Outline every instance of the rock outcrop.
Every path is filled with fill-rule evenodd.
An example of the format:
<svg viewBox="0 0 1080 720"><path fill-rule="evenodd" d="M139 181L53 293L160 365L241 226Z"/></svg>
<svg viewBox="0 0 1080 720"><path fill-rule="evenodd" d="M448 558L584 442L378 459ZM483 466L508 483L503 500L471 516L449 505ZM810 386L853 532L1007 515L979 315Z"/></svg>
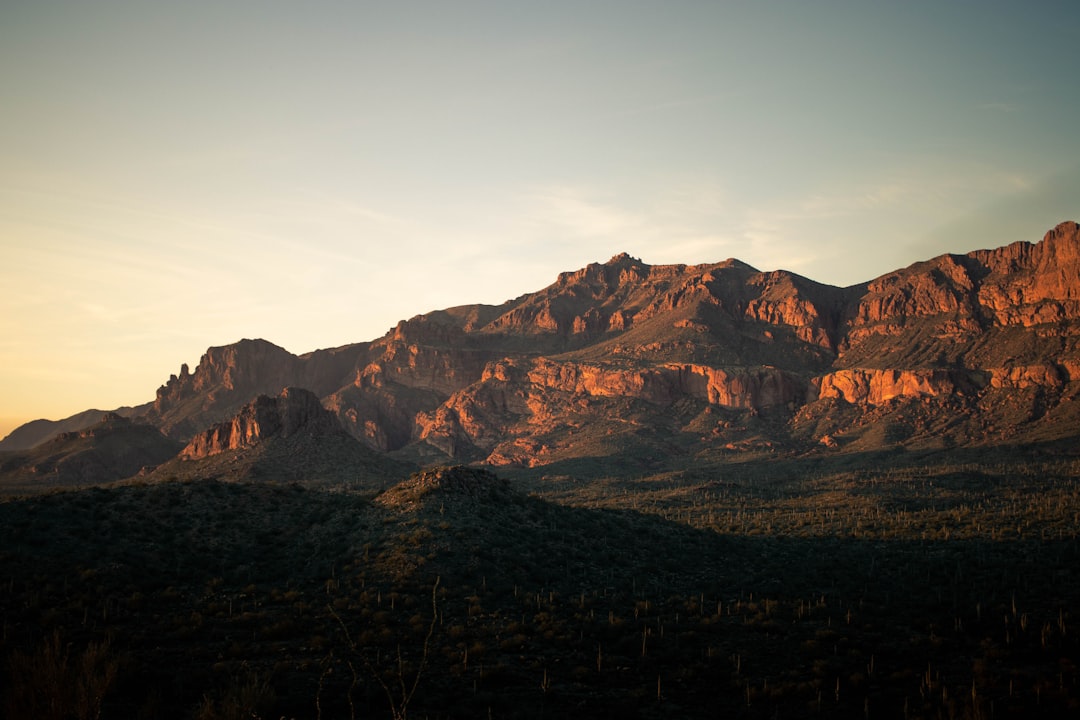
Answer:
<svg viewBox="0 0 1080 720"><path fill-rule="evenodd" d="M275 437L286 439L301 433L311 436L340 434L344 432L333 415L323 407L317 396L307 390L295 388L286 388L276 397L260 395L243 407L236 416L196 435L180 452L181 459L197 459L257 445Z"/></svg>
<svg viewBox="0 0 1080 720"><path fill-rule="evenodd" d="M846 367L860 366L906 368L958 365L981 368L1016 360L1016 354L1040 357L1076 354L1080 306L1080 228L1072 221L1053 228L1038 245L1020 241L999 249L974 251L966 255L945 255L883 276L867 284L865 291L849 311L837 364Z"/></svg>
<svg viewBox="0 0 1080 720"><path fill-rule="evenodd" d="M179 375L172 375L166 384L159 388L153 405L146 417L171 437L186 441L205 428L230 416L254 397L260 395L275 395L284 387L304 387L322 397L346 383L366 345L353 345L296 356L284 349L266 341L245 339L228 346L208 348L193 373L186 364L182 365Z"/></svg>
<svg viewBox="0 0 1080 720"><path fill-rule="evenodd" d="M838 398L852 404L882 405L898 398L939 397L978 388L967 373L945 369L887 370L865 369L850 369L837 371L815 379L818 399Z"/></svg>
<svg viewBox="0 0 1080 720"><path fill-rule="evenodd" d="M196 435L174 459L158 467L146 480L151 482L178 479L216 479L229 481L292 482L340 487L376 493L416 469L412 464L391 459L371 449L347 433L314 393L301 388L285 388L276 397L258 396L240 409L236 415Z"/></svg>

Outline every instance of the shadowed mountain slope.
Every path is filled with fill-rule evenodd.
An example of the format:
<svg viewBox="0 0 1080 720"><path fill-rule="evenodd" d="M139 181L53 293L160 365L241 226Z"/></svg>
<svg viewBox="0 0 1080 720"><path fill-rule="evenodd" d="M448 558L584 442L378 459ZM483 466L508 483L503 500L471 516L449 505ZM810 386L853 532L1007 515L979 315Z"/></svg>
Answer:
<svg viewBox="0 0 1080 720"><path fill-rule="evenodd" d="M129 477L166 461L174 456L180 447L179 443L166 437L155 427L140 421L136 422L113 413L107 413L99 422L80 431L63 432L52 439L27 450L0 453L0 486L7 492L36 492L51 489L107 482Z"/></svg>
<svg viewBox="0 0 1080 720"><path fill-rule="evenodd" d="M186 441L212 424L230 417L257 395L276 395L285 387L303 387L322 397L347 382L358 353L362 352L364 345L351 345L297 356L267 341L246 339L232 345L209 348L192 374L186 364L157 391L157 398L145 416L170 436Z"/></svg>
<svg viewBox="0 0 1080 720"><path fill-rule="evenodd" d="M124 407L109 411L91 409L58 421L39 419L21 425L0 441L0 451L12 451L27 450L54 438L61 433L82 431L103 420L107 415L112 414L127 418L144 415L150 408L150 403L135 407Z"/></svg>
<svg viewBox="0 0 1080 720"><path fill-rule="evenodd" d="M326 410L312 392L299 388L286 388L276 397L260 395L240 409L235 416L196 435L173 460L162 465L150 476L150 480L187 479L257 480L281 482L298 481L376 491L397 480L412 469L408 464L395 461L369 448L346 433L332 413Z"/></svg>

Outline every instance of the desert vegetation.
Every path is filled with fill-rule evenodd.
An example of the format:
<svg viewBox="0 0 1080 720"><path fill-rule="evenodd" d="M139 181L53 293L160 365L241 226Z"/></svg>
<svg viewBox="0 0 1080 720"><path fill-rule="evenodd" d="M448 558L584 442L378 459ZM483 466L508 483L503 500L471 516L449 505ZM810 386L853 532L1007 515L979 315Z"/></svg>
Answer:
<svg viewBox="0 0 1080 720"><path fill-rule="evenodd" d="M592 481L530 473L503 479L472 469L445 470L376 496L351 489L257 482L188 481L75 490L0 503L0 599L5 717L197 718L746 717L1069 717L1080 711L1076 606L1080 597L1080 464L1074 458L1002 452L976 459L891 456L852 467L849 461L732 463L722 469Z"/></svg>

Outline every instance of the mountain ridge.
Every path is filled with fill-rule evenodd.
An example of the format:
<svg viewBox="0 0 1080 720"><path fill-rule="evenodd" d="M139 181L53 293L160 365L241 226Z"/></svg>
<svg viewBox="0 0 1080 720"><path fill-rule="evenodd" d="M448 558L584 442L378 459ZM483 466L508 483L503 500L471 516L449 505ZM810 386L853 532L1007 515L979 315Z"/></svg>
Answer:
<svg viewBox="0 0 1080 720"><path fill-rule="evenodd" d="M649 265L625 253L559 276L552 285L497 305L465 305L414 316L375 340L296 355L262 339L209 349L193 372L185 365L163 385L142 417L171 438L186 442L211 425L228 419L258 395L277 396L285 386L310 389L350 435L376 450L421 466L452 461L535 469L589 458L600 473L607 458L648 469L682 466L753 448L786 453L833 452L870 445L927 448L1058 439L1075 433L1080 395L1080 228L1066 221L1047 232L1042 240L930 258L845 289L826 285L784 270L760 271L736 259L696 265ZM888 433L869 432L870 419L896 427Z"/></svg>

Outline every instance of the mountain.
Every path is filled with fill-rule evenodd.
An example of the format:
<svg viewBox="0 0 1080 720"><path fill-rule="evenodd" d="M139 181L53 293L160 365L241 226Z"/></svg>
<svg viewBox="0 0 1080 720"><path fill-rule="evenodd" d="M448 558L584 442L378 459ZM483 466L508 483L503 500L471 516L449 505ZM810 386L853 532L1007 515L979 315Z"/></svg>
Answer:
<svg viewBox="0 0 1080 720"><path fill-rule="evenodd" d="M268 341L244 339L233 345L209 348L192 374L184 363L178 375L172 375L166 384L158 389L156 398L146 414L148 420L158 426L169 436L186 441L210 425L231 416L258 394L276 395L285 387L293 386L307 388L321 397L347 383L358 353L365 345L353 345L296 356Z"/></svg>
<svg viewBox="0 0 1080 720"><path fill-rule="evenodd" d="M100 422L109 414L113 414L129 418L143 415L150 409L149 403L136 407L123 407L110 411L91 409L58 421L39 419L24 424L18 427L0 441L0 451L12 451L27 450L55 437L59 434L69 432L78 432Z"/></svg>
<svg viewBox="0 0 1080 720"><path fill-rule="evenodd" d="M193 372L185 366L164 385L143 418L173 438L189 443L210 425L230 419L257 395L276 396L283 387L304 387L315 394L349 434L372 449L418 465L464 462L586 476L664 472L743 458L848 453L904 448L929 451L1003 444L1034 444L1068 450L1080 418L1080 228L1068 221L1050 230L1040 242L940 256L847 288L831 287L783 270L763 272L735 259L710 264L651 266L626 254L561 275L548 287L497 305L470 305L440 310L403 321L380 339L296 356L262 339L209 349Z"/></svg>
<svg viewBox="0 0 1080 720"><path fill-rule="evenodd" d="M1036 245L1024 242L993 250L938 257L851 288L832 288L784 271L762 273L736 260L704 266L648 266L626 255L561 276L555 285L502 308L485 326L452 328L470 337L539 337L543 352L509 354L487 364L477 380L455 391L435 408L417 413L412 439L455 457L497 465L550 467L568 463L575 473L659 468L721 460L732 453L815 452L817 448L871 450L889 447L940 449L961 445L1054 441L1076 436L1080 371L1080 237L1076 223L1062 223ZM429 354L434 343L420 335L433 317L399 326L398 337L415 336L406 353L411 361ZM377 359L371 378L388 375ZM407 375L395 367L394 379Z"/></svg>
<svg viewBox="0 0 1080 720"><path fill-rule="evenodd" d="M144 422L131 420L114 413L106 413L98 422L79 431L62 432L49 441L28 450L0 452L0 487L9 492L34 491L107 482L129 477L171 459L180 448L180 444L167 438L155 427Z"/></svg>
<svg viewBox="0 0 1080 720"><path fill-rule="evenodd" d="M324 408L315 394L302 388L286 387L275 397L259 395L242 407L235 416L195 435L173 458L156 469L147 479L151 481L183 479L267 480L280 482L303 481L377 491L411 471L412 466L394 461L369 448L346 433L333 414Z"/></svg>

